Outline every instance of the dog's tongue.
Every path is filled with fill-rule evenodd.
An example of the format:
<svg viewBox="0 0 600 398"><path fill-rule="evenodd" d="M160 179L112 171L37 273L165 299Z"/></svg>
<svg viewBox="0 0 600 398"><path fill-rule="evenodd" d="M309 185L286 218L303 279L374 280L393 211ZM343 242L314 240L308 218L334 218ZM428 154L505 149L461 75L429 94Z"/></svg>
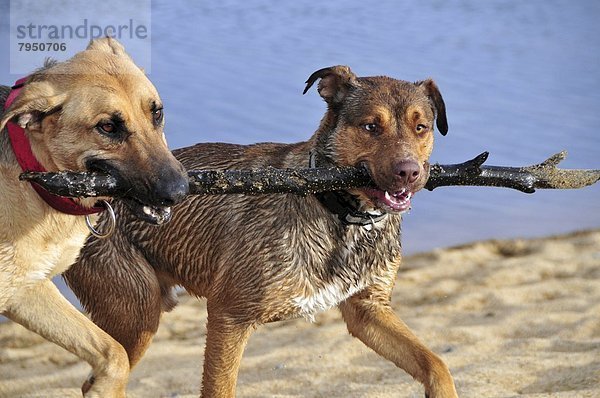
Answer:
<svg viewBox="0 0 600 398"><path fill-rule="evenodd" d="M385 191L374 189L367 190L367 194L372 197L377 199L380 203L385 205L395 211L402 212L410 209L412 192L405 189L392 193Z"/></svg>

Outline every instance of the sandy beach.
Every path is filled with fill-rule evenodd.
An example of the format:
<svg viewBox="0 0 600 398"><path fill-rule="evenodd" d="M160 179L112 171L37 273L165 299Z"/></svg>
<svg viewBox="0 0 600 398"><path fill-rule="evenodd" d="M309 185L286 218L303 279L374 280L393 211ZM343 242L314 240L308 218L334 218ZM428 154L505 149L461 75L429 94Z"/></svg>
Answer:
<svg viewBox="0 0 600 398"><path fill-rule="evenodd" d="M461 397L600 397L600 230L532 240L485 241L406 257L395 288L392 303L395 310L420 338L446 361L454 376ZM313 324L301 319L262 326L254 333L244 354L238 382L238 397L423 397L423 388L403 372L368 349L348 334L338 312L334 309L321 314ZM132 398L174 397L195 397L199 393L205 335L206 307L204 302L183 294L178 308L164 316L157 337L142 361L132 372L127 395ZM89 366L64 350L13 323L0 323L0 397L80 397L79 387L89 371Z"/></svg>

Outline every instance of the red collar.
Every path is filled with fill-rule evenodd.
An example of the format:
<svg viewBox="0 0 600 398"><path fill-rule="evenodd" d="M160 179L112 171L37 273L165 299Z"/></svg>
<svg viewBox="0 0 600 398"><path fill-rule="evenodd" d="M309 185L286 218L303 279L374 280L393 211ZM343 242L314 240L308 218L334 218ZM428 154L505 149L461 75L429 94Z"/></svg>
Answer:
<svg viewBox="0 0 600 398"><path fill-rule="evenodd" d="M23 171L28 171L45 172L45 169L34 156L28 139L24 129L12 122L7 122L7 129L14 154L15 153L17 160ZM63 213L73 215L88 215L98 213L105 209L102 207L98 207L86 208L80 205L71 198L63 197L52 194L35 183L30 183L41 198L51 207ZM16 98L26 82L27 76L16 81L4 105L6 111Z"/></svg>

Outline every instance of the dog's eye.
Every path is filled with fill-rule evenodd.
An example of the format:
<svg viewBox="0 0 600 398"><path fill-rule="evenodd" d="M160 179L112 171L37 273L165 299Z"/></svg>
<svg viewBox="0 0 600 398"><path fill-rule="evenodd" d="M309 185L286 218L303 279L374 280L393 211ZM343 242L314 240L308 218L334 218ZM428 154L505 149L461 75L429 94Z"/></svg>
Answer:
<svg viewBox="0 0 600 398"><path fill-rule="evenodd" d="M158 125L158 124L162 123L163 117L164 117L162 108L158 108L160 109L156 109L152 112L154 123Z"/></svg>
<svg viewBox="0 0 600 398"><path fill-rule="evenodd" d="M367 131L371 133L377 133L379 132L379 128L377 124L373 123L369 123L362 126Z"/></svg>
<svg viewBox="0 0 600 398"><path fill-rule="evenodd" d="M96 126L104 133L108 134L112 134L116 129L114 124L110 122L102 122Z"/></svg>
<svg viewBox="0 0 600 398"><path fill-rule="evenodd" d="M110 118L106 118L99 121L96 125L95 129L99 134L103 135L112 140L115 140L121 142L125 140L130 134L127 129L126 125L123 118L119 112L115 112Z"/></svg>
<svg viewBox="0 0 600 398"><path fill-rule="evenodd" d="M419 133L423 133L427 132L429 128L426 125L422 124L418 124L416 127L416 132Z"/></svg>

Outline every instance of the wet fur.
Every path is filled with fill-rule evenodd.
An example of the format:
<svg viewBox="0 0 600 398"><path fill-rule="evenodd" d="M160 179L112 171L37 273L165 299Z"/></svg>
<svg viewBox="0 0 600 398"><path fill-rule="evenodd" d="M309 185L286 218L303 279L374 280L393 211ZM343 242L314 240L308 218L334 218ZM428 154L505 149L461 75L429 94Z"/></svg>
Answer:
<svg viewBox="0 0 600 398"><path fill-rule="evenodd" d="M452 378L443 361L423 345L390 309L390 296L401 258L400 233L401 214L391 213L370 230L356 225L345 226L313 196L304 197L282 194L263 196L224 195L220 196L192 196L175 208L172 223L159 228L150 228L136 221L121 204L117 206L119 218L116 234L108 240L89 239L77 263L65 274L67 281L97 324L124 345L132 367L140 360L158 327L161 313L175 307L172 286L181 285L194 296L207 298L208 320L202 391L203 397L234 397L238 370L245 344L252 331L260 324L302 316L311 319L317 312L338 305L351 334L423 383L429 398L457 397ZM200 144L173 152L187 169L255 169L268 166L298 168L309 167L309 152L315 151L319 164L365 165L381 188L392 190L406 186L393 168L398 162L409 158L419 162L423 169L419 179L410 186L415 191L422 188L427 178L428 160L433 145L433 126L435 114L445 134L445 108L433 81L410 83L384 77L358 78L346 67L332 67L321 71L306 87L319 80L319 92L328 104L328 110L317 131L309 141L289 145L268 143L245 146L225 144ZM359 190L354 190L365 210L378 206ZM383 128L376 136L364 131L362 125L376 121ZM431 130L420 136L414 134L415 123L427 123Z"/></svg>
<svg viewBox="0 0 600 398"><path fill-rule="evenodd" d="M51 281L52 277L61 273L73 263L89 232L83 217L64 214L53 209L44 202L27 182L19 181L18 176L22 172L11 146L5 126L11 120L25 128L35 156L48 171L71 170L86 171L86 160L91 157L109 159L116 167L135 170L127 177L133 182L155 189L143 179L156 180L155 168L160 167L183 174L183 169L168 150L161 131L147 129L149 116L138 109L139 105L131 100L159 98L153 86L116 41L107 38L91 42L87 49L64 63L50 62L30 76L24 88L0 120L0 254L0 313L68 350L90 363L96 378L94 386L86 392L85 397L124 397L129 371L127 355L121 345L85 317L66 300ZM94 124L107 110L116 108L125 115L128 124L137 127L139 134L125 145L119 145L93 131ZM0 85L0 110L4 107L10 88ZM84 199L79 202L89 208L97 199ZM155 162L148 158L148 152L156 153Z"/></svg>

